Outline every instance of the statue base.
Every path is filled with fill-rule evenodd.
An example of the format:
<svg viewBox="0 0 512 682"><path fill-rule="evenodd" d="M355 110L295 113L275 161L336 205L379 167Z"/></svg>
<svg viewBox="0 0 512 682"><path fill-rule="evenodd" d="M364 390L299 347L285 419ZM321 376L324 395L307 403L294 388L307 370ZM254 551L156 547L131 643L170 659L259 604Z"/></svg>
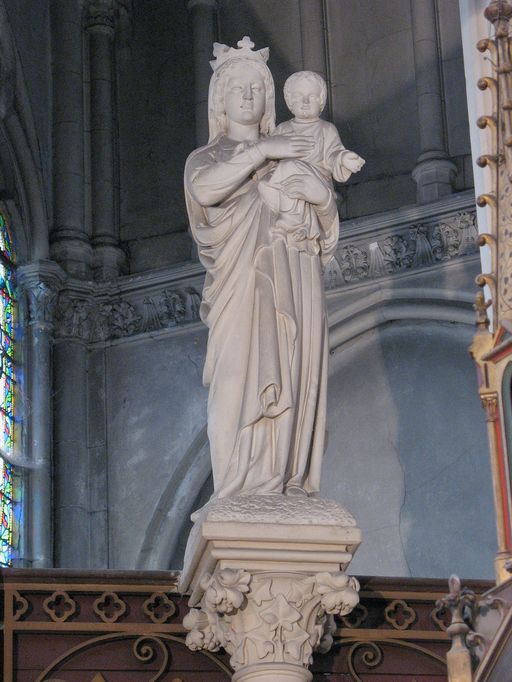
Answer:
<svg viewBox="0 0 512 682"><path fill-rule="evenodd" d="M223 646L230 655L237 682L262 681L307 682L312 679L308 669L314 651L325 652L331 647L335 614L346 616L359 602L357 579L346 576L345 571L362 538L353 516L337 503L317 498L271 494L215 499L199 512L188 542L179 588L181 592L190 592L191 610L184 620L189 648L216 651Z"/></svg>

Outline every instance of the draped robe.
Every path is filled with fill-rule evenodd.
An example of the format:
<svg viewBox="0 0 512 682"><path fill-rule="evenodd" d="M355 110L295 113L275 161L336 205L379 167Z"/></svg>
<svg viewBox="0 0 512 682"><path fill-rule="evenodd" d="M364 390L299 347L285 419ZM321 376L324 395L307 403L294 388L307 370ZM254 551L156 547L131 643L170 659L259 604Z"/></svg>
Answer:
<svg viewBox="0 0 512 682"><path fill-rule="evenodd" d="M185 167L185 193L191 228L206 275L200 314L210 330L203 379L209 387L208 426L214 481L214 497L224 497L245 494L282 493L289 486L297 486L309 493L318 491L324 446L328 347L321 261L328 261L337 245L339 225L333 191L326 206L318 207L303 201L295 202L296 213L290 218L264 200L262 189L276 165L266 161L252 142L240 143L221 136L191 154Z"/></svg>

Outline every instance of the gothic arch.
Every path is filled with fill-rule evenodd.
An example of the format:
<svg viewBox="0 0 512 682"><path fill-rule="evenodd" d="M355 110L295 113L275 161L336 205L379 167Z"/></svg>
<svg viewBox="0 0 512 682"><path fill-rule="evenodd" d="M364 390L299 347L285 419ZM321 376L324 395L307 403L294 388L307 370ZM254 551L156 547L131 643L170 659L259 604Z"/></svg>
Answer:
<svg viewBox="0 0 512 682"><path fill-rule="evenodd" d="M0 170L5 200L16 206L16 210L11 210L19 260L24 263L48 258L48 213L40 165L41 161L35 124L21 64L4 2L0 1Z"/></svg>
<svg viewBox="0 0 512 682"><path fill-rule="evenodd" d="M211 472L210 454L207 436L207 428L205 424L185 452L158 501L152 518L148 526L137 562L137 569L163 569L170 566L174 556L178 542L192 512L194 503L199 493L203 488Z"/></svg>
<svg viewBox="0 0 512 682"><path fill-rule="evenodd" d="M467 342L469 343L474 323L473 297L467 293L438 289L398 289L384 288L364 298L356 305L339 308L329 319L329 341L331 351L352 339L390 321L437 321L460 323L468 329ZM137 569L163 569L171 566L180 538L187 524L195 502L207 484L211 471L207 434L205 425L182 456L180 463L171 477L156 506L154 514L148 526L137 562Z"/></svg>
<svg viewBox="0 0 512 682"><path fill-rule="evenodd" d="M406 288L394 289L389 286L372 293L356 303L345 307L341 306L329 317L329 342L331 351L362 334L390 321L430 321L459 323L468 327L468 332L472 332L474 325L474 296L470 293L445 289L423 288Z"/></svg>

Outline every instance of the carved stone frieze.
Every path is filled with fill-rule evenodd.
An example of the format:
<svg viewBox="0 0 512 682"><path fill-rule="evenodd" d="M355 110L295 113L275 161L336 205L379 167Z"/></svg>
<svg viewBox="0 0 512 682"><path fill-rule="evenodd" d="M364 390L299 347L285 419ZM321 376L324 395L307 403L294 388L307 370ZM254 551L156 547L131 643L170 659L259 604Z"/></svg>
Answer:
<svg viewBox="0 0 512 682"><path fill-rule="evenodd" d="M189 630L186 641L190 649L215 652L222 647L230 654L232 667L237 670L256 664L279 663L309 668L314 651L327 652L331 646L334 627L334 615L345 616L359 603L359 581L342 572L332 573L324 572L311 576L282 572L260 572L252 574L245 570L224 568L212 576L205 574L201 587L205 590L199 608L193 608L184 619L184 627Z"/></svg>
<svg viewBox="0 0 512 682"><path fill-rule="evenodd" d="M432 221L432 219L399 227L390 232L376 231L364 237L349 240L342 237L335 256L325 269L324 280L326 289L333 289L345 285L400 273L409 270L431 266L456 258L476 253L478 249L478 234L476 226L476 214L472 211L461 211Z"/></svg>
<svg viewBox="0 0 512 682"><path fill-rule="evenodd" d="M55 334L57 338L75 338L89 343L102 342L129 337L141 333L158 331L179 326L199 320L199 310L201 295L194 287L175 288L168 287L152 295L130 299L120 295L112 296L98 295L68 290L63 291L59 298L55 315Z"/></svg>

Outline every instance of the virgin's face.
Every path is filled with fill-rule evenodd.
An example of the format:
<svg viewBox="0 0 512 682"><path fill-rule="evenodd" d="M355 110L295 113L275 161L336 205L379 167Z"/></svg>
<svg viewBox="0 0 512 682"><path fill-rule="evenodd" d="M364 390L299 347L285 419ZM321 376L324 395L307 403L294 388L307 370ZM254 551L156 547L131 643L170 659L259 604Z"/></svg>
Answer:
<svg viewBox="0 0 512 682"><path fill-rule="evenodd" d="M246 64L239 64L234 67L227 81L224 96L224 105L227 118L236 123L244 125L254 125L261 121L265 108L265 87L263 77L256 68Z"/></svg>

